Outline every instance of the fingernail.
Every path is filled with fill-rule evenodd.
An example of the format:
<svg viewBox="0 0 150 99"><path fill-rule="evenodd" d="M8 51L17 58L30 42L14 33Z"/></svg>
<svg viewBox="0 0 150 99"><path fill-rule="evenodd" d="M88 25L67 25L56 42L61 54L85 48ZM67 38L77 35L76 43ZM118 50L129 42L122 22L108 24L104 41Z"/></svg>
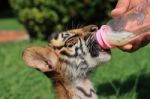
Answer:
<svg viewBox="0 0 150 99"><path fill-rule="evenodd" d="M126 45L122 48L129 50L132 49L133 46L130 44Z"/></svg>

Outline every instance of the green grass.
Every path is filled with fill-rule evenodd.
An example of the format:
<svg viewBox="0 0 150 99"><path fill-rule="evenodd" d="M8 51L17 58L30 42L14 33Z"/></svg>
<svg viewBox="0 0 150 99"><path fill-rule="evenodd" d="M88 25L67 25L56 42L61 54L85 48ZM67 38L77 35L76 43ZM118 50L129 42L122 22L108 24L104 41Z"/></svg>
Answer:
<svg viewBox="0 0 150 99"><path fill-rule="evenodd" d="M12 43L0 44L0 99L48 99L48 97L53 97L54 97L54 93L50 90L51 88L52 90L50 81L44 76L42 74L35 70L30 68L27 68L24 64L22 60L22 53L23 49L33 44L27 45L30 43L26 42L21 42L19 43ZM36 44L38 44L42 45L44 43L40 42L36 42ZM52 99L54 98L50 98Z"/></svg>
<svg viewBox="0 0 150 99"><path fill-rule="evenodd" d="M17 19L13 18L5 18L3 19L4 18L0 19L0 30L22 30L23 29L23 25L19 23Z"/></svg>
<svg viewBox="0 0 150 99"><path fill-rule="evenodd" d="M91 78L94 83L95 89L97 89L97 94L99 95L100 99L150 99L150 65L149 67L150 60L150 56L149 54L150 50L150 46L148 46L136 52L131 54L127 53L123 53L122 51L115 49L112 54L113 54L112 59L110 62L100 67L92 73ZM0 44L0 99L56 99L53 97L55 97L53 89L51 83L48 78L47 78L41 73L33 69L29 68L23 63L22 58L22 51L27 47L33 45L37 45L41 46L47 44L44 42L36 41L33 43L26 42L6 43Z"/></svg>

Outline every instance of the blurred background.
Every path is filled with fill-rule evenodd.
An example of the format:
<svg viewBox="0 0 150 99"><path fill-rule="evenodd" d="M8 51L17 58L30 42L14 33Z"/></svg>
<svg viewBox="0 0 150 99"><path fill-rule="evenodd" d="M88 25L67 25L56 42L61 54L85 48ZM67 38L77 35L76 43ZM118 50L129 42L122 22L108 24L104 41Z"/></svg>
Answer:
<svg viewBox="0 0 150 99"><path fill-rule="evenodd" d="M117 0L54 0L0 0L0 99L56 99L53 88L52 89L51 81L38 71L27 67L22 60L22 53L24 49L28 47L33 45L42 46L46 46L48 37L54 32L58 32L63 31L70 29L82 27L86 25L93 24L101 25L106 23L111 17L110 12L115 6ZM92 72L91 78L94 83L95 88L100 99L150 99L150 68L149 63L150 55L149 56L150 49L149 45L133 53L126 53L121 51L117 49L112 49L112 59L109 63L104 65L96 70Z"/></svg>

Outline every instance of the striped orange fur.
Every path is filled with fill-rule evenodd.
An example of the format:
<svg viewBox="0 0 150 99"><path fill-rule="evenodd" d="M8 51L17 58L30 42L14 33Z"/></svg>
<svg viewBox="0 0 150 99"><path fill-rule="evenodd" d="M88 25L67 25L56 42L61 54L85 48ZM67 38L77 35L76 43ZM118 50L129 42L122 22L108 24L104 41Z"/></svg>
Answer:
<svg viewBox="0 0 150 99"><path fill-rule="evenodd" d="M109 61L111 57L110 50L105 50L100 47L97 42L95 37L95 33L98 29L99 28L95 25L88 25L90 26L83 27L83 28L70 30L53 35L52 39L49 41L48 46L44 47L32 47L25 49L24 53L23 54L23 58L26 64L33 68L39 69L42 72L49 78L52 79L55 91L58 99L97 99L97 96L92 84L88 77L90 71L94 69L98 64L100 65Z"/></svg>

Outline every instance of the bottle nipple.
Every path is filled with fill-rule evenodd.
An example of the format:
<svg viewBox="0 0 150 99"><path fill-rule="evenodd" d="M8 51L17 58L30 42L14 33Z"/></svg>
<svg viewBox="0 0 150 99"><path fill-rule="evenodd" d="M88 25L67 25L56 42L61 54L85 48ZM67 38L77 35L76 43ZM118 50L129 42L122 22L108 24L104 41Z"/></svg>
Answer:
<svg viewBox="0 0 150 99"><path fill-rule="evenodd" d="M99 44L102 48L107 49L114 48L118 46L122 46L126 44L134 39L140 35L137 35L137 34L125 31L119 31L121 32L115 31L113 31L110 26L106 25L102 25L100 29L96 32L96 38Z"/></svg>
<svg viewBox="0 0 150 99"><path fill-rule="evenodd" d="M107 33L111 33L112 31L110 27L106 25L105 25L101 26L101 27L96 33L96 38L99 44L99 46L100 44L102 48L107 49L114 48L115 46L111 44L107 41Z"/></svg>

